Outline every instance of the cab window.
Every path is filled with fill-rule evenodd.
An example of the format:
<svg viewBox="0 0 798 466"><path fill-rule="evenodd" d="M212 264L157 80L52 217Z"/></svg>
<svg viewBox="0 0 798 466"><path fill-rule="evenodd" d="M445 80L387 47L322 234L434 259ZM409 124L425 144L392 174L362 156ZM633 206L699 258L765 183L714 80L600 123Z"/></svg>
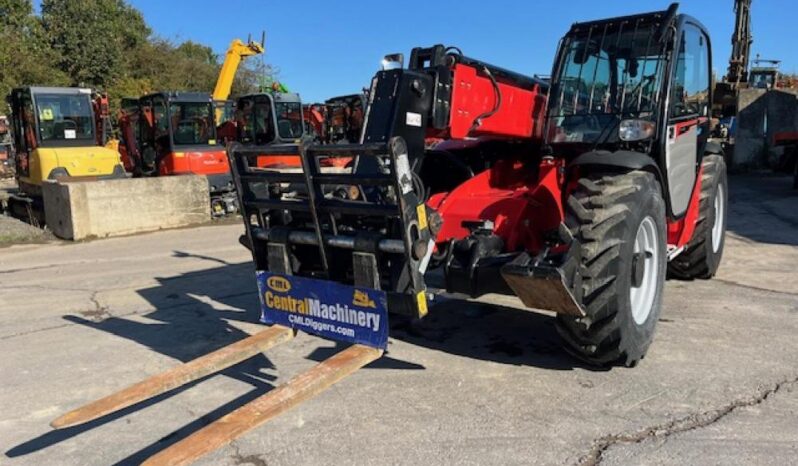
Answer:
<svg viewBox="0 0 798 466"><path fill-rule="evenodd" d="M158 140L164 137L168 137L169 127L167 108L164 99L161 97L155 97L152 101L152 108L155 139Z"/></svg>
<svg viewBox="0 0 798 466"><path fill-rule="evenodd" d="M94 136L94 124L90 99L87 95L36 94L36 111L39 122L39 134L41 142L52 141L85 140L92 140Z"/></svg>
<svg viewBox="0 0 798 466"><path fill-rule="evenodd" d="M692 116L707 116L709 101L710 77L708 39L699 28L691 24L687 24L683 29L674 72L673 86L671 90L671 98L670 117L677 119Z"/></svg>
<svg viewBox="0 0 798 466"><path fill-rule="evenodd" d="M272 111L271 98L258 96L254 98L240 99L237 111L238 118L241 130L241 141L245 143L253 143L259 145L271 143L275 140L275 132Z"/></svg>

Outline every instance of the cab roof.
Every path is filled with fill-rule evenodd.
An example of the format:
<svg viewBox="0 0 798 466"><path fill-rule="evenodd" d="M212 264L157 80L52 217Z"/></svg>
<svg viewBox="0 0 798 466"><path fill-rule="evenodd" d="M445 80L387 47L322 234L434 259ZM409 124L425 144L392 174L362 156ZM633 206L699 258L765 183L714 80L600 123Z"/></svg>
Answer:
<svg viewBox="0 0 798 466"><path fill-rule="evenodd" d="M594 27L599 26L611 26L640 21L646 23L661 23L663 22L670 23L675 20L679 5L678 3L672 3L669 8L665 10L603 19L583 22L576 22L572 24L569 34L577 34Z"/></svg>
<svg viewBox="0 0 798 466"><path fill-rule="evenodd" d="M18 90L23 90L28 89L33 94L45 94L68 95L86 95L91 96L92 90L88 88L80 88L56 87L34 86L30 86L28 87L18 88Z"/></svg>
<svg viewBox="0 0 798 466"><path fill-rule="evenodd" d="M199 92L175 91L161 91L148 94L141 97L144 98L158 96L162 96L171 101L188 102L198 102L205 103L213 101L209 93Z"/></svg>

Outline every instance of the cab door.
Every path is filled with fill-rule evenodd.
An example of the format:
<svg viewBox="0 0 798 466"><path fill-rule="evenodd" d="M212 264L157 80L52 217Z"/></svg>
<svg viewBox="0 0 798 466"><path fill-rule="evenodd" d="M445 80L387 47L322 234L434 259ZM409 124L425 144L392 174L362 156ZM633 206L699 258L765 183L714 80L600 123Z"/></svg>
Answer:
<svg viewBox="0 0 798 466"><path fill-rule="evenodd" d="M22 90L13 90L11 96L11 104L12 108L11 119L11 130L13 135L14 145L17 153L15 163L16 172L19 177L26 178L30 176L31 172L31 168L30 164L33 151L37 149L38 145L36 122L33 103L29 89Z"/></svg>
<svg viewBox="0 0 798 466"><path fill-rule="evenodd" d="M665 162L667 171L668 189L672 216L678 218L685 214L688 207L709 133L709 121L708 117L711 81L709 40L703 31L696 24L685 22L677 38L669 95L665 149Z"/></svg>

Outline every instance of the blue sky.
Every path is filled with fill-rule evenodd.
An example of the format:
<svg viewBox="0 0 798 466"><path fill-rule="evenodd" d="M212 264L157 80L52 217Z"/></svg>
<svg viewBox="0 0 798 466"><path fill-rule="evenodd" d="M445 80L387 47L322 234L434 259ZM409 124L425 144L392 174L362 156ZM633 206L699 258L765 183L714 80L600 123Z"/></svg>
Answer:
<svg viewBox="0 0 798 466"><path fill-rule="evenodd" d="M209 45L222 55L232 38L246 39L248 32L259 38L262 30L266 31L266 60L280 70L279 79L303 97L305 102L320 101L332 96L353 93L369 83L384 54L401 51L407 57L411 48L441 43L459 46L465 54L524 74L549 74L558 40L573 22L668 8L669 1L571 0L542 2L530 0L367 1L359 0L330 1L198 0L131 0L131 4L142 11L148 23L159 36L177 40L195 40ZM794 40L784 42L780 39L793 36L798 28L798 3L793 0L754 0L752 10L754 37L753 54L761 53L762 58L782 59L784 72L798 72L798 54L792 49ZM709 30L713 41L715 70L721 75L726 72L734 19L732 0L683 0L680 11L696 16Z"/></svg>

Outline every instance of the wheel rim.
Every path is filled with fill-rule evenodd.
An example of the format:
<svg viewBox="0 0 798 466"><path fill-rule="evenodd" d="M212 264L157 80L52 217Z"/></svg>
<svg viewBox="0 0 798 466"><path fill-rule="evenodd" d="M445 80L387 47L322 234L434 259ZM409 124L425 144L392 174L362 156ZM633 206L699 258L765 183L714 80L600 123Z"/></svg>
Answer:
<svg viewBox="0 0 798 466"><path fill-rule="evenodd" d="M630 288L630 299L633 318L638 325L643 324L648 318L653 308L657 292L660 270L659 264L661 262L658 233L655 221L650 216L644 218L637 231L634 246L634 253L644 258L635 266L643 268L642 278L639 282L639 286L635 286L634 279Z"/></svg>
<svg viewBox="0 0 798 466"><path fill-rule="evenodd" d="M715 217L712 229L712 244L713 252L716 253L719 251L723 235L723 229L725 213L725 193L723 184L718 184L714 204Z"/></svg>

